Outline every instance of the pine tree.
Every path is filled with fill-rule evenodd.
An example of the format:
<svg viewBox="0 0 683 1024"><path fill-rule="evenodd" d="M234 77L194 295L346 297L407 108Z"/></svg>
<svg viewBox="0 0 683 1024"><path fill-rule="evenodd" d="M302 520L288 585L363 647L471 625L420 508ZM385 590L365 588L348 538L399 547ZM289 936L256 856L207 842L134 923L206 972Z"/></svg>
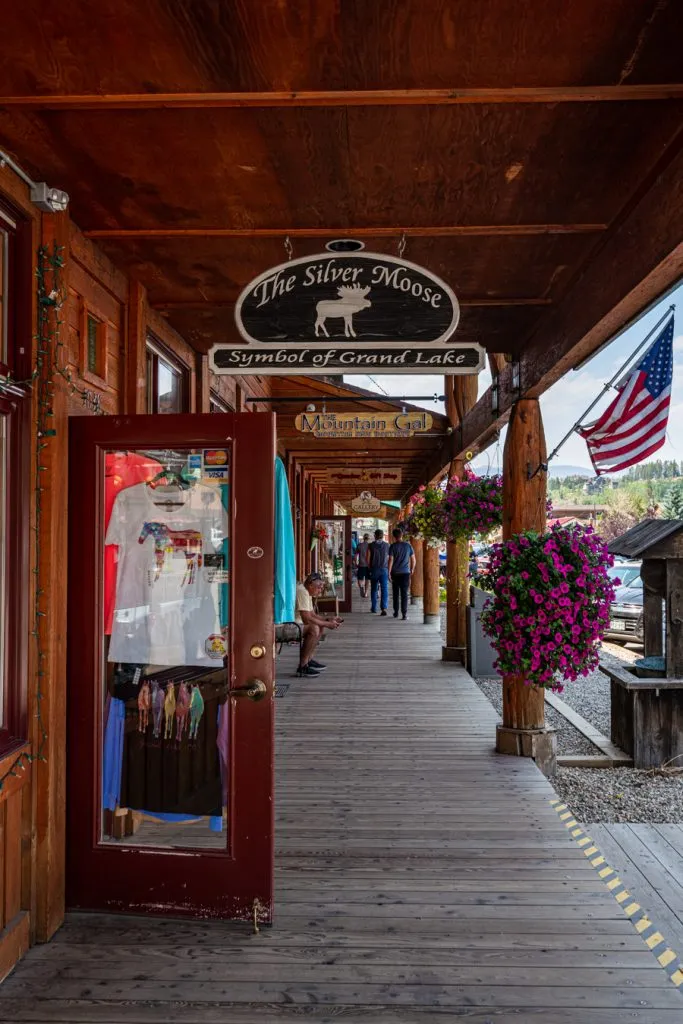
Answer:
<svg viewBox="0 0 683 1024"><path fill-rule="evenodd" d="M679 483L669 488L664 497L661 504L661 513L663 518L668 519L672 519L683 520L683 484Z"/></svg>

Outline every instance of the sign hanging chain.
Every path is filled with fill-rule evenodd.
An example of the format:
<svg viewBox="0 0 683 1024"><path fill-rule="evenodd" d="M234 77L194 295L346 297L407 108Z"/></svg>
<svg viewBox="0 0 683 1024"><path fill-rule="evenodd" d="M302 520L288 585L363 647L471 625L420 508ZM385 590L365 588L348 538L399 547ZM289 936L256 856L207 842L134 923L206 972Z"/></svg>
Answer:
<svg viewBox="0 0 683 1024"><path fill-rule="evenodd" d="M287 235L284 240L284 246L287 256L288 261L291 261L293 254L293 247L289 236Z"/></svg>
<svg viewBox="0 0 683 1024"><path fill-rule="evenodd" d="M399 241L398 246L398 254L399 258L403 258L406 248L407 242L405 232L403 232Z"/></svg>

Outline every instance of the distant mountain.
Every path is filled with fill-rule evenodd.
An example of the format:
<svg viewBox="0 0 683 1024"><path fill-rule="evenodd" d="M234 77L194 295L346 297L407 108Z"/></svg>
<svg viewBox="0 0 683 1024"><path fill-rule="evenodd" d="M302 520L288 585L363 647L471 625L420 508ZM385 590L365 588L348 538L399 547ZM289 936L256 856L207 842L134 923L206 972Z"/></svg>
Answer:
<svg viewBox="0 0 683 1024"><path fill-rule="evenodd" d="M562 464L557 464L552 461L549 465L548 475L552 478L558 478L570 476L582 476L588 478L592 478L595 474L593 471L584 467Z"/></svg>
<svg viewBox="0 0 683 1024"><path fill-rule="evenodd" d="M552 478L562 478L570 476L581 476L587 478L591 478L596 475L588 468L564 464L556 464L552 461L549 465L548 475ZM484 476L491 475L495 475L498 471L494 466L490 466L484 455L473 461L473 468L479 474Z"/></svg>

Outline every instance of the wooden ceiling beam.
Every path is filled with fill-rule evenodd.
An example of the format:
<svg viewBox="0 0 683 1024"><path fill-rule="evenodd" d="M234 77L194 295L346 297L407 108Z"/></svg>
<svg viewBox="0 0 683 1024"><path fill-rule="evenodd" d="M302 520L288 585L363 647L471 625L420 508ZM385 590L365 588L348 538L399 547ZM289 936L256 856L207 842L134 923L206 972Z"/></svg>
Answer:
<svg viewBox="0 0 683 1024"><path fill-rule="evenodd" d="M241 238L324 238L328 239L335 236L379 238L417 237L437 238L442 237L494 237L498 236L517 237L574 234L591 234L604 232L609 225L603 223L539 223L535 224L516 224L409 226L316 227L242 228L211 227L197 228L94 228L82 232L87 238L133 240L138 239Z"/></svg>
<svg viewBox="0 0 683 1024"><path fill-rule="evenodd" d="M521 360L521 384L525 397L538 397L570 370L595 352L638 316L683 276L683 131L674 152L643 197L621 220L594 255L566 297L552 309L540 324ZM490 389L483 395L458 428L432 456L424 468L423 480L434 480L452 460L470 450L481 451L493 441L508 418L518 394L512 387L512 366L506 365L500 374L498 413L492 411Z"/></svg>
<svg viewBox="0 0 683 1024"><path fill-rule="evenodd" d="M97 94L12 95L0 98L0 105L5 108L19 108L35 110L91 110L100 111L133 109L162 110L184 109L385 106L427 105L432 106L487 104L541 104L640 101L658 101L683 98L683 83L654 83L648 84L552 86L495 88L438 88L338 90L138 93Z"/></svg>

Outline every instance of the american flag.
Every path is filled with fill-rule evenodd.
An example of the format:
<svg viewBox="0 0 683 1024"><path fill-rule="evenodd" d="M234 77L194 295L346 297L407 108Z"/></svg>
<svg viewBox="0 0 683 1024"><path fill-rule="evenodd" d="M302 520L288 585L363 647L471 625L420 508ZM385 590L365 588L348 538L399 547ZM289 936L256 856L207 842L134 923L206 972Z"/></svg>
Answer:
<svg viewBox="0 0 683 1024"><path fill-rule="evenodd" d="M579 429L580 435L586 440L593 465L597 475L622 470L638 463L658 450L665 442L672 386L674 319L672 315L642 359L617 386L618 395L598 420Z"/></svg>

